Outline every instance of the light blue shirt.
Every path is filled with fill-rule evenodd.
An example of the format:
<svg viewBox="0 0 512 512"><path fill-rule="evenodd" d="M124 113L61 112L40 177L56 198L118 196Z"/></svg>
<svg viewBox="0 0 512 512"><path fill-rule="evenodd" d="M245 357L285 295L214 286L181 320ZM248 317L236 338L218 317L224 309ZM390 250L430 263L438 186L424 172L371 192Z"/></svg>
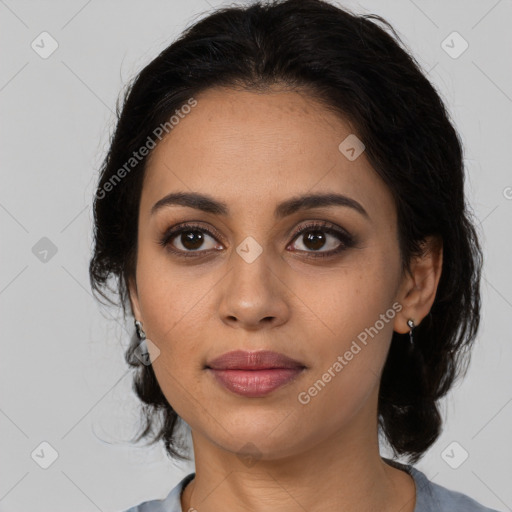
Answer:
<svg viewBox="0 0 512 512"><path fill-rule="evenodd" d="M450 490L444 487L429 481L424 473L410 465L401 464L393 461L394 467L398 464L413 477L416 485L416 504L413 512L499 512L497 510L485 507L466 495L456 491ZM196 473L190 473L181 480L170 492L167 497L161 500L154 500L146 501L123 512L188 512L182 510L181 503L181 493L184 488L194 477Z"/></svg>

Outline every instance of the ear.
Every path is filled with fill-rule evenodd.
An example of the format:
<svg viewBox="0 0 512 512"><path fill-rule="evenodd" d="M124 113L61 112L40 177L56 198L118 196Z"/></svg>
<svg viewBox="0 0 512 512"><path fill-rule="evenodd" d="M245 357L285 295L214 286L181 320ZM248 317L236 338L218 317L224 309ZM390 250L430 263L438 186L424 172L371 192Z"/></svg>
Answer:
<svg viewBox="0 0 512 512"><path fill-rule="evenodd" d="M395 318L394 328L396 332L404 334L410 331L407 320L412 319L417 327L430 310L434 302L442 270L443 254L443 244L440 236L428 236L422 244L424 250L422 254L413 258L409 270L403 278L396 300L404 307Z"/></svg>
<svg viewBox="0 0 512 512"><path fill-rule="evenodd" d="M135 277L130 277L128 280L128 286L129 296L132 312L135 319L143 322L138 296L137 287Z"/></svg>

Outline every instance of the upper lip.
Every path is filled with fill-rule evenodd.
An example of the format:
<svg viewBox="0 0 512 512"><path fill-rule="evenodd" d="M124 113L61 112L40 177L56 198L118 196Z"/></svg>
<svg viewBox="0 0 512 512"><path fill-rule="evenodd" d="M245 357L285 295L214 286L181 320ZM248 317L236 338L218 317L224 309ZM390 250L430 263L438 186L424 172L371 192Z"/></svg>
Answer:
<svg viewBox="0 0 512 512"><path fill-rule="evenodd" d="M225 353L218 357L208 362L206 366L208 368L220 370L229 369L253 370L284 368L305 368L305 365L298 361L279 353L267 350L257 351L252 351L237 350Z"/></svg>

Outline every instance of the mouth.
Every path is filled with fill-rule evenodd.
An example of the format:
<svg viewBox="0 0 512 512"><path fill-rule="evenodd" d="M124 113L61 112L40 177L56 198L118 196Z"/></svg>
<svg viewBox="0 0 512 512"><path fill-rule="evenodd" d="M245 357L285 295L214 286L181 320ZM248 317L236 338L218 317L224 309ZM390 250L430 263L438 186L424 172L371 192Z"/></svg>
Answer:
<svg viewBox="0 0 512 512"><path fill-rule="evenodd" d="M237 350L222 354L222 355L210 361L206 364L206 368L217 370L260 370L283 369L290 369L305 368L306 365L283 354L267 350L257 351L251 351Z"/></svg>
<svg viewBox="0 0 512 512"><path fill-rule="evenodd" d="M305 368L278 368L254 370L221 370L208 368L207 371L211 373L215 378L216 382L220 384L228 390L238 395L255 398L264 396L292 381L305 371Z"/></svg>
<svg viewBox="0 0 512 512"><path fill-rule="evenodd" d="M306 370L307 366L296 360L275 352L269 351L250 352L246 351L233 351L222 355L207 364L205 368L214 378L216 383L220 384L226 389L238 395L255 398L264 396L294 380Z"/></svg>

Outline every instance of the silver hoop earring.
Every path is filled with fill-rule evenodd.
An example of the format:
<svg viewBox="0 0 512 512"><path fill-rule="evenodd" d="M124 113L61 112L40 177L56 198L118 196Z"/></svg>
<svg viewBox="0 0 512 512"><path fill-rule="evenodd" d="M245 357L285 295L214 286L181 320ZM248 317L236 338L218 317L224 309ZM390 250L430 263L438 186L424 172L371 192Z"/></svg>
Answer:
<svg viewBox="0 0 512 512"><path fill-rule="evenodd" d="M411 319L410 318L407 322L408 325L410 329L409 333L410 341L411 346L413 343L413 330L415 326L414 321Z"/></svg>
<svg viewBox="0 0 512 512"><path fill-rule="evenodd" d="M137 336L140 340L144 340L146 339L146 335L144 331L142 326L142 322L135 320L135 325Z"/></svg>

